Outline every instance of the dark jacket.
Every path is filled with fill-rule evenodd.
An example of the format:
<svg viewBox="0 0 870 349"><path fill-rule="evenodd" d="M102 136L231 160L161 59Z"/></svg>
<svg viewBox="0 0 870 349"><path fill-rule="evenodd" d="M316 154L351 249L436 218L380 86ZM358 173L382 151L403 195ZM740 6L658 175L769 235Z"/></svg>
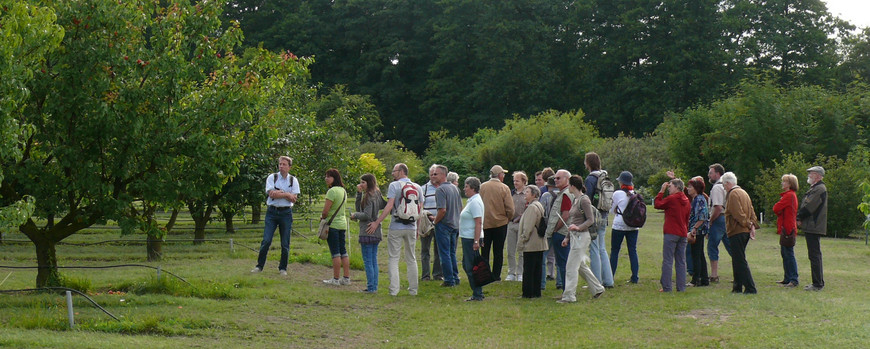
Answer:
<svg viewBox="0 0 870 349"><path fill-rule="evenodd" d="M827 192L825 184L820 180L808 190L803 199L797 214L797 220L801 222L801 230L805 233L809 234L826 235L827 217Z"/></svg>

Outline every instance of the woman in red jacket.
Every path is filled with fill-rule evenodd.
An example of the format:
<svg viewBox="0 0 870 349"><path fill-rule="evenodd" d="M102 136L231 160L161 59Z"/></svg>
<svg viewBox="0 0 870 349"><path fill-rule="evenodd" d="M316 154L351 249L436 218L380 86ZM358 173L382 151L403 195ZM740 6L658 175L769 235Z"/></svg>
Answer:
<svg viewBox="0 0 870 349"><path fill-rule="evenodd" d="M662 287L659 292L668 292L672 291L671 278L672 269L676 264L676 284L678 292L685 291L687 274L686 253L688 226L691 208L689 200L683 192L684 184L681 179L674 179L664 183L654 201L654 208L664 210L665 218L663 228L663 252L662 271L660 281ZM667 189L668 196L663 195Z"/></svg>
<svg viewBox="0 0 870 349"><path fill-rule="evenodd" d="M795 287L799 284L798 277L797 263L794 254L794 246L796 238L796 217L798 206L798 201L796 195L798 188L798 181L797 177L791 174L782 175L781 187L782 186L781 200L774 205L773 210L777 217L777 232L780 236L781 254L783 260L784 276L783 281L777 281L777 283L784 287Z"/></svg>

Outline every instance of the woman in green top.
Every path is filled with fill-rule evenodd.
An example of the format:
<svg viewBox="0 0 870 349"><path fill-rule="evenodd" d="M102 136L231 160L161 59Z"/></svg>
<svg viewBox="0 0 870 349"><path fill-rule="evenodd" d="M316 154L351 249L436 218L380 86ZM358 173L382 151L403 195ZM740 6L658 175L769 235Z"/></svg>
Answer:
<svg viewBox="0 0 870 349"><path fill-rule="evenodd" d="M347 222L345 213L345 209L347 194L343 186L342 177L337 169L332 168L326 171L325 179L328 189L323 210L321 214L321 219L331 219L327 241L332 256L333 266L333 278L324 280L324 283L335 285L350 285L349 272L349 259L346 247L346 238ZM344 276L339 280L339 273L343 267L344 272Z"/></svg>

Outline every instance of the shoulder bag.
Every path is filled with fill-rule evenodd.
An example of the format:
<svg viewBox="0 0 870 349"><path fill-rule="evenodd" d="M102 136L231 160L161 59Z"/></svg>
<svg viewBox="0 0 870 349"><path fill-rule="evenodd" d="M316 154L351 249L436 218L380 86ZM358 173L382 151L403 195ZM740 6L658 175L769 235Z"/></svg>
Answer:
<svg viewBox="0 0 870 349"><path fill-rule="evenodd" d="M329 227L333 221L338 212L342 207L346 199L346 193L341 203L328 221L325 219L321 219L319 225L318 231L319 235L318 235L321 240L327 240L329 232Z"/></svg>

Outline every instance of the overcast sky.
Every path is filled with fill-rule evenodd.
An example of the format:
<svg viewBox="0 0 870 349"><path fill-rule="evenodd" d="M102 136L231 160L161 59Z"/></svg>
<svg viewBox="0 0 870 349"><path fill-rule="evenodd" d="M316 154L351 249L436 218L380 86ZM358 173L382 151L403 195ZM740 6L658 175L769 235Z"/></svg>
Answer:
<svg viewBox="0 0 870 349"><path fill-rule="evenodd" d="M827 3L829 12L841 18L850 22L860 28L863 27L870 27L870 0L822 0Z"/></svg>

